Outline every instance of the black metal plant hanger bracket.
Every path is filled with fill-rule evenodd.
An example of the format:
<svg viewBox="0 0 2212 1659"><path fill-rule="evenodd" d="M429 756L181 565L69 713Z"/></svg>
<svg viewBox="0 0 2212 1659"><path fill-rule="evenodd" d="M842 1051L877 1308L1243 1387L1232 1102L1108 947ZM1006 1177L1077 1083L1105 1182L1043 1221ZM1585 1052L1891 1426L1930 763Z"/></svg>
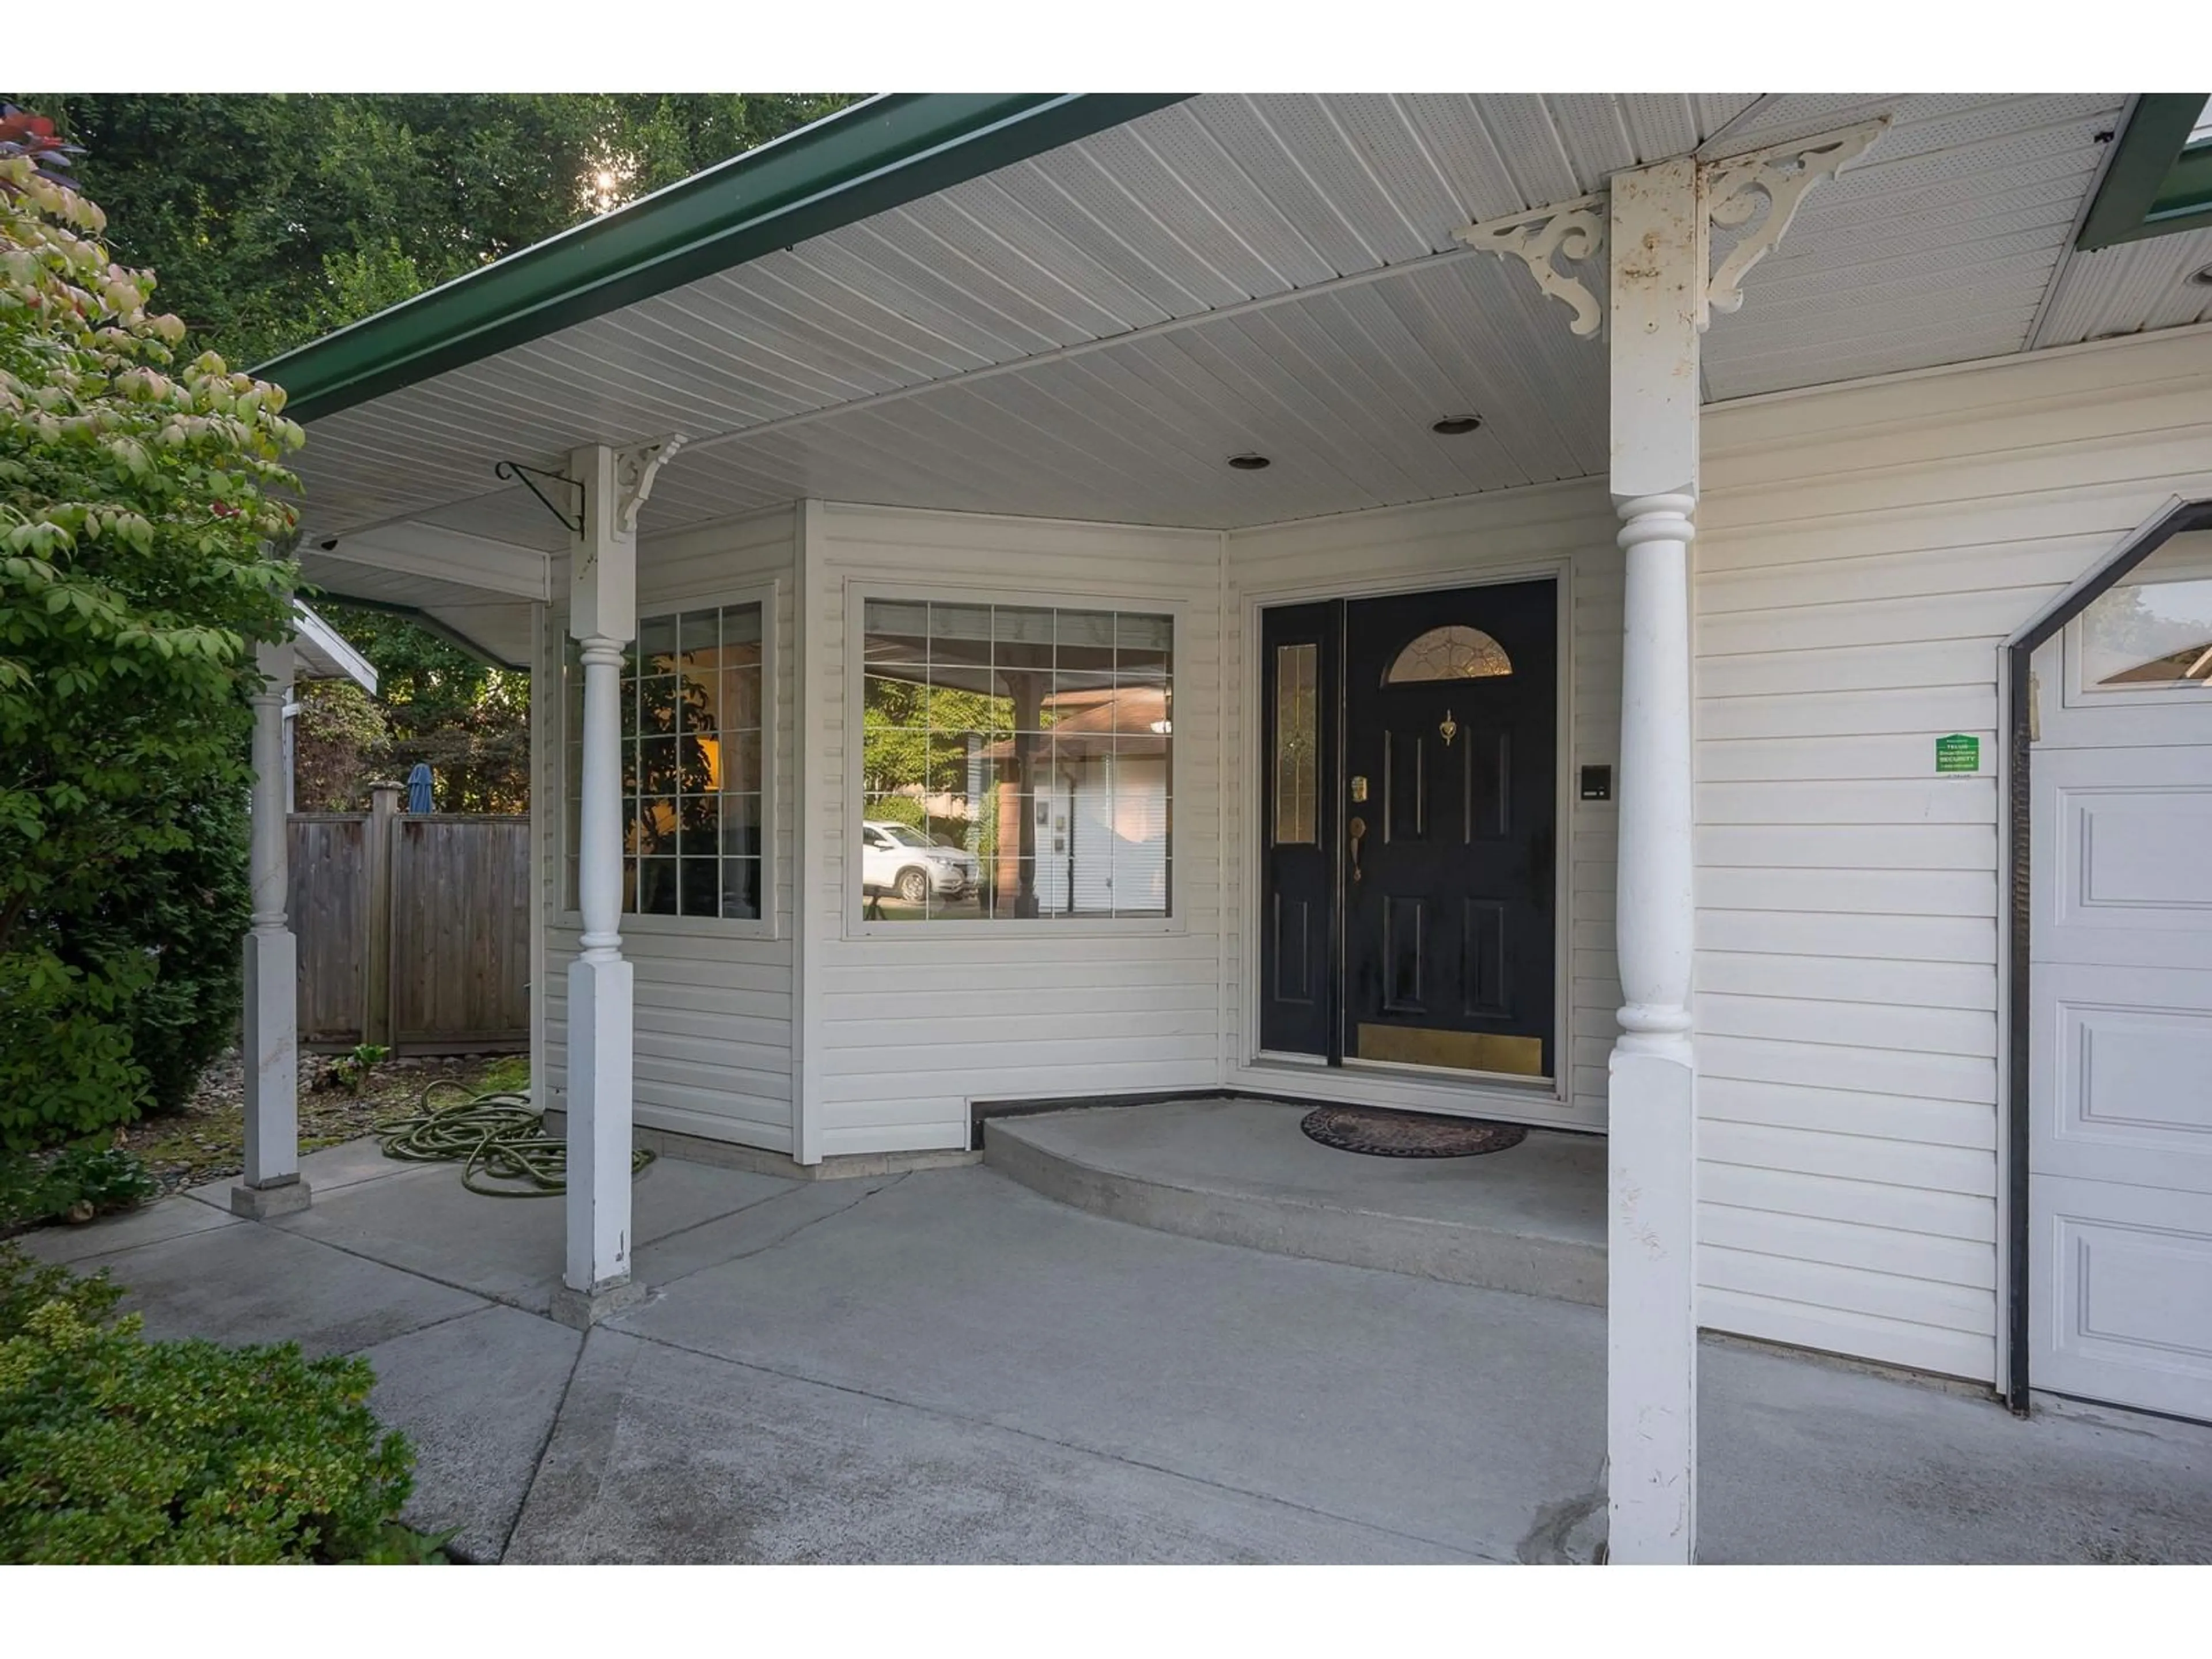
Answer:
<svg viewBox="0 0 2212 1659"><path fill-rule="evenodd" d="M573 533L580 536L585 529L580 511L573 518L558 507L533 479L542 478L574 488L581 495L583 489L581 483L563 474L550 472L516 463L503 460L495 464L494 470L495 479L520 481L558 520Z"/></svg>

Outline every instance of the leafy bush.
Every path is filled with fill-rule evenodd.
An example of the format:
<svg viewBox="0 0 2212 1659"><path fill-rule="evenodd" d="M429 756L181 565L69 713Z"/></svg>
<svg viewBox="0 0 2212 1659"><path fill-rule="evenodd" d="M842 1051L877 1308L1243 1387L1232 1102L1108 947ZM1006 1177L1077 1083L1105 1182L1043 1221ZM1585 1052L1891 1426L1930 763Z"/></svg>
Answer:
<svg viewBox="0 0 2212 1659"><path fill-rule="evenodd" d="M234 373L211 353L176 367L182 322L148 309L153 277L114 265L98 240L105 216L70 185L67 155L42 121L0 107L0 1147L23 1150L106 1127L189 1092L191 1076L236 1017L244 873L252 644L287 635L297 567L271 551L289 544L296 517L278 495L298 485L281 461L303 434L282 416L283 392Z"/></svg>
<svg viewBox="0 0 2212 1659"><path fill-rule="evenodd" d="M0 1344L3 1344L23 1329L31 1314L49 1303L60 1303L85 1322L95 1323L106 1318L124 1294L121 1288L112 1284L105 1268L88 1277L78 1277L65 1267L40 1264L14 1245L0 1242Z"/></svg>
<svg viewBox="0 0 2212 1659"><path fill-rule="evenodd" d="M157 1186L135 1155L120 1148L68 1147L52 1158L0 1154L0 1231L54 1219L88 1221L98 1214L133 1206L155 1194Z"/></svg>
<svg viewBox="0 0 2212 1659"><path fill-rule="evenodd" d="M0 1245L0 1561L15 1563L252 1563L423 1559L434 1547L397 1522L411 1486L412 1451L402 1436L384 1431L365 1406L374 1376L361 1358L305 1358L295 1344L229 1349L204 1341L146 1341L136 1315L107 1322L118 1292L105 1282L31 1265L13 1246Z"/></svg>
<svg viewBox="0 0 2212 1659"><path fill-rule="evenodd" d="M182 1111L210 1061L237 1039L242 1007L240 936L251 921L250 813L236 800L185 800L176 803L177 823L190 839L184 844L137 860L118 902L75 921L73 951L117 953L150 943L156 972L119 1010L133 1062L146 1073L145 1109L159 1114Z"/></svg>
<svg viewBox="0 0 2212 1659"><path fill-rule="evenodd" d="M391 1055L389 1047L364 1042L330 1065L325 1070L325 1082L352 1094L359 1095L373 1071Z"/></svg>

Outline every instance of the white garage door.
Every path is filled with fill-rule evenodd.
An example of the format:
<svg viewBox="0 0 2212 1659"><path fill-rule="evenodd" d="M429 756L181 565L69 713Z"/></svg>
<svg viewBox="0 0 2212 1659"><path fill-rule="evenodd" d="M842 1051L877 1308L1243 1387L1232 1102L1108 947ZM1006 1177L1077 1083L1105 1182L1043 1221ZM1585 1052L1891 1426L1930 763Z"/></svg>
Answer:
<svg viewBox="0 0 2212 1659"><path fill-rule="evenodd" d="M2176 537L2039 654L2032 783L2031 1382L2040 1389L2212 1420L2212 532Z"/></svg>

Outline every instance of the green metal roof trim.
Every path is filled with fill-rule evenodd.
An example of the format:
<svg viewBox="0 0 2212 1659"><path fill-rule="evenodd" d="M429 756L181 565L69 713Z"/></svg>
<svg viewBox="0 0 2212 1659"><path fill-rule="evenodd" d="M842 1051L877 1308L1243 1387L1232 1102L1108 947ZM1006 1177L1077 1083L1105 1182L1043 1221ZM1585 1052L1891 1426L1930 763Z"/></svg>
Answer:
<svg viewBox="0 0 2212 1659"><path fill-rule="evenodd" d="M1189 94L890 94L869 99L591 222L526 248L258 366L252 373L287 389L287 415L307 422L1028 158L1180 100Z"/></svg>
<svg viewBox="0 0 2212 1659"><path fill-rule="evenodd" d="M2212 226L2212 141L2188 143L2189 137L2207 106L2208 94L2142 94L2118 143L2112 161L2076 240L2076 249L2086 252L2142 239Z"/></svg>

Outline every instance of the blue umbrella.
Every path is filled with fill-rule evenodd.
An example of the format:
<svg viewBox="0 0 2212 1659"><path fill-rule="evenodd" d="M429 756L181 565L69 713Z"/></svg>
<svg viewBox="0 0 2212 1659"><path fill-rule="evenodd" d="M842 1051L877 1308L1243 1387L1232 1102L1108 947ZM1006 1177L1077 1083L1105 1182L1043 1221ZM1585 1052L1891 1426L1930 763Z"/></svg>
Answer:
<svg viewBox="0 0 2212 1659"><path fill-rule="evenodd" d="M428 813L433 811L432 794L432 771L427 762L416 762L411 769L408 779L408 795L406 810L410 813Z"/></svg>

